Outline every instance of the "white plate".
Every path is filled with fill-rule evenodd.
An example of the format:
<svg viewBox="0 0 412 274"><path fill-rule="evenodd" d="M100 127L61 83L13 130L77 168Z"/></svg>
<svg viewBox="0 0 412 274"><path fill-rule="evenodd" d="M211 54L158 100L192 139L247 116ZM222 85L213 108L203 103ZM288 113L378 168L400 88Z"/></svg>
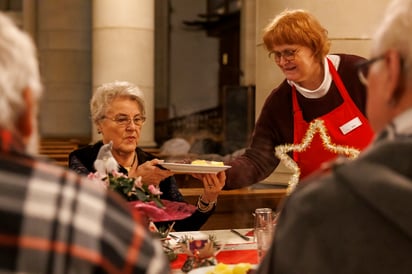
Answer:
<svg viewBox="0 0 412 274"><path fill-rule="evenodd" d="M216 266L207 266L205 267L200 267L192 270L187 273L189 274L205 274L210 271L214 270ZM228 264L229 268L233 268L236 264ZM253 264L252 265L252 269L256 269L257 265Z"/></svg>
<svg viewBox="0 0 412 274"><path fill-rule="evenodd" d="M161 166L173 172L178 173L217 173L221 171L223 171L231 167L232 166L222 166L202 165L183 164L177 163L160 163Z"/></svg>
<svg viewBox="0 0 412 274"><path fill-rule="evenodd" d="M192 270L187 273L189 274L205 274L210 271L212 270L217 266L208 266L204 267L201 267L193 269Z"/></svg>

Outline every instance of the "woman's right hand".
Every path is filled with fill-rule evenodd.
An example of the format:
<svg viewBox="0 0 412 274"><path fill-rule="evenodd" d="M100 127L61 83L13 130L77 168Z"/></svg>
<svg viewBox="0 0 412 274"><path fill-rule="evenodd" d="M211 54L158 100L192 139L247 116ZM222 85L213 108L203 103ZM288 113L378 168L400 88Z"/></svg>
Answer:
<svg viewBox="0 0 412 274"><path fill-rule="evenodd" d="M174 175L174 173L168 170L161 169L157 165L162 162L162 161L158 159L154 159L150 161L147 161L129 172L129 177L137 177L141 176L142 177L142 181L143 183L148 185L152 184L157 186L161 183L160 182L169 177L173 175Z"/></svg>

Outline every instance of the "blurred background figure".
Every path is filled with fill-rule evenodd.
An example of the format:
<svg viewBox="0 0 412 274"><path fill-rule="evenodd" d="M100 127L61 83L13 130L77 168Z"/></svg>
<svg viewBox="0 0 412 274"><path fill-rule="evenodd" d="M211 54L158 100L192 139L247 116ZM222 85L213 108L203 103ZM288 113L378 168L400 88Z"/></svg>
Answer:
<svg viewBox="0 0 412 274"><path fill-rule="evenodd" d="M372 126L377 133L376 139L356 160L336 163L331 170L322 177L312 178L295 191L286 202L278 221L274 241L263 262L259 267L257 273L376 273L409 273L412 266L410 255L412 251L411 235L412 193L412 101L412 38L410 34L412 30L412 0L394 0L390 4L373 38L371 54L371 59L359 65L359 75L367 86L368 99L366 110Z"/></svg>
<svg viewBox="0 0 412 274"><path fill-rule="evenodd" d="M38 101L42 92L35 47L28 35L20 31L4 14L0 14L0 108L2 112L0 119L0 216L2 222L0 229L0 273L169 273L169 267L160 243L153 241L146 228L141 223L140 217L132 213L120 197L97 189L94 185L74 173L35 159L28 151L36 152L37 134L37 118Z"/></svg>
<svg viewBox="0 0 412 274"><path fill-rule="evenodd" d="M184 198L180 192L172 172L159 167L160 160L138 147L142 128L145 121L145 106L143 94L139 88L131 83L123 81L116 81L101 85L94 93L90 105L91 117L98 131L102 136L102 140L74 151L69 156L69 167L80 174L87 174L96 172L94 165L100 148L105 144L113 143L111 153L120 166L118 171L130 177L141 177L143 184L159 186L161 193L161 199L184 202ZM176 221L174 228L177 231L199 230L215 210L217 198L224 185L224 174L221 174L222 180L212 180L204 182L204 189L197 203L197 209L192 215L185 219Z"/></svg>

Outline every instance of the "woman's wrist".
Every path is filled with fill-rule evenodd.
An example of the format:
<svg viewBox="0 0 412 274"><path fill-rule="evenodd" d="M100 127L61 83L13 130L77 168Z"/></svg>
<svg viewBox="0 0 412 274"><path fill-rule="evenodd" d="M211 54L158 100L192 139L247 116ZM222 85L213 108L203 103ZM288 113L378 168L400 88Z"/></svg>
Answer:
<svg viewBox="0 0 412 274"><path fill-rule="evenodd" d="M217 202L216 201L218 197L218 194L210 193L203 192L200 196L202 201L208 204L209 203Z"/></svg>
<svg viewBox="0 0 412 274"><path fill-rule="evenodd" d="M216 200L211 202L212 201L205 201L202 196L201 194L198 199L197 205L197 209L201 212L206 213L204 212L209 212L211 210L215 207L217 202Z"/></svg>

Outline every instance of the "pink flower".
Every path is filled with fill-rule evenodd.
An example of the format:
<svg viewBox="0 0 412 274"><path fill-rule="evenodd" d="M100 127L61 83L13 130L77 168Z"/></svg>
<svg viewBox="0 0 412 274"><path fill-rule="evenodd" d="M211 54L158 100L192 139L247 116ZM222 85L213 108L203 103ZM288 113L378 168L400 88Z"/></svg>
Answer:
<svg viewBox="0 0 412 274"><path fill-rule="evenodd" d="M136 178L134 182L134 186L135 188L139 188L141 189L143 188L143 184L141 180L141 176L140 176Z"/></svg>
<svg viewBox="0 0 412 274"><path fill-rule="evenodd" d="M154 195L161 195L162 193L160 190L160 189L153 185L148 185L148 189L150 192L151 193Z"/></svg>
<svg viewBox="0 0 412 274"><path fill-rule="evenodd" d="M92 180L99 179L97 175L97 174L90 172L87 177L88 179Z"/></svg>
<svg viewBox="0 0 412 274"><path fill-rule="evenodd" d="M112 175L115 177L129 178L124 174L115 170L113 172L112 170Z"/></svg>
<svg viewBox="0 0 412 274"><path fill-rule="evenodd" d="M107 189L108 185L108 182L106 180L102 180L102 176L97 172L93 173L89 173L87 177L89 179L105 189Z"/></svg>

